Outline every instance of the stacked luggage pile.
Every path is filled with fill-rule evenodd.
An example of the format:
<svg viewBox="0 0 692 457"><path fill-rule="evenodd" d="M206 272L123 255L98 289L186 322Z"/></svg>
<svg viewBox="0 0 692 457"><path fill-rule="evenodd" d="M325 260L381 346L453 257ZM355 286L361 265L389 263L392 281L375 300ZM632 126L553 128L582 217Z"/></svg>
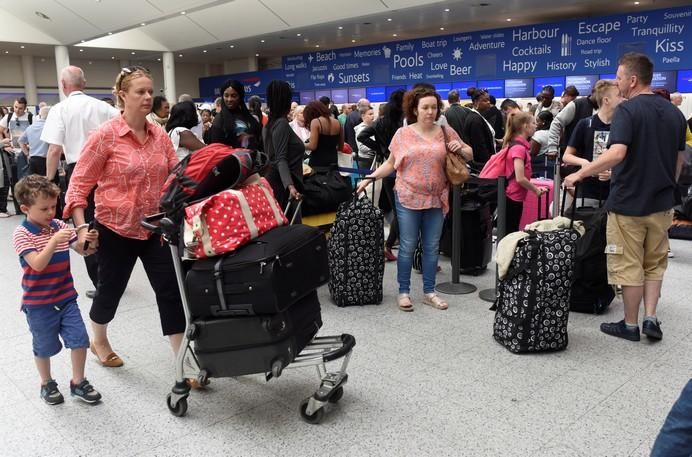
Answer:
<svg viewBox="0 0 692 457"><path fill-rule="evenodd" d="M319 422L324 412L323 405L340 399L347 379L346 370L354 340L353 336L315 337L322 324L320 304L316 289L329 280L326 240L320 230L303 225L289 225L267 183L256 174L265 162L261 153L212 144L198 151L177 167L166 184L161 202L162 213L148 218L142 225L163 235L170 244L187 319L187 327L176 365L176 383L166 402L172 413L182 417L186 412L189 387L186 381L190 365L194 376L202 386L212 377L231 377L253 374L265 374L267 380L280 376L286 367L317 365L322 383L316 393L303 401L300 408L301 416L308 422ZM343 358L341 369L331 373L327 372L325 363Z"/></svg>

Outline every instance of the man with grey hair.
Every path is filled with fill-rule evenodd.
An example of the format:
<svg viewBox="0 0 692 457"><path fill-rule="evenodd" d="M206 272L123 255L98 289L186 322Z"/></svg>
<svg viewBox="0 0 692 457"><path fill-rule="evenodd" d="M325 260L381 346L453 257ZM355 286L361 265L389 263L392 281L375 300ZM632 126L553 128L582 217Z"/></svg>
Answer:
<svg viewBox="0 0 692 457"><path fill-rule="evenodd" d="M358 147L356 139L355 127L362 122L360 110L370 106L370 101L365 98L358 99L357 109L349 113L344 124L344 141L350 145L352 150L357 151Z"/></svg>
<svg viewBox="0 0 692 457"><path fill-rule="evenodd" d="M682 104L683 100L683 98L682 94L678 92L673 92L675 93L670 94L670 99L672 104L679 108Z"/></svg>
<svg viewBox="0 0 692 457"><path fill-rule="evenodd" d="M66 176L66 185L69 186L70 177L79 158L84 144L91 132L99 127L108 120L120 114L119 110L103 101L87 95L83 91L86 85L86 80L82 69L75 66L69 66L62 69L60 84L63 91L67 97L52 108L48 114L40 138L44 142L48 144L45 175L50 180L55 180L61 155L64 154L67 165ZM97 281L97 268L96 255L84 257L90 278L96 287ZM85 211L85 216L88 222L94 220L93 190L88 199L88 205ZM94 297L94 291L87 291L87 297Z"/></svg>
<svg viewBox="0 0 692 457"><path fill-rule="evenodd" d="M185 93L178 96L178 102L182 102L186 101L193 102L193 99L191 95Z"/></svg>

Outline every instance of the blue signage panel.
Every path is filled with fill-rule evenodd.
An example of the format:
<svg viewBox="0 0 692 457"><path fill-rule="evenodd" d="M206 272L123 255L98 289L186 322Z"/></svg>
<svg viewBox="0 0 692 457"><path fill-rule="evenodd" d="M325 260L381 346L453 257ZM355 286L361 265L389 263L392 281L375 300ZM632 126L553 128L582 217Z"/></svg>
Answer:
<svg viewBox="0 0 692 457"><path fill-rule="evenodd" d="M442 101L447 100L449 92L452 88L452 87L451 83L438 83L434 84L436 91L442 99Z"/></svg>
<svg viewBox="0 0 692 457"><path fill-rule="evenodd" d="M599 79L599 75L586 75L582 76L567 76L566 78L565 87L572 85L576 87L579 92L579 96L587 96L591 94L592 89L595 84Z"/></svg>
<svg viewBox="0 0 692 457"><path fill-rule="evenodd" d="M346 89L333 89L331 93L332 102L335 104L339 105L341 104L348 103L348 90Z"/></svg>
<svg viewBox="0 0 692 457"><path fill-rule="evenodd" d="M497 98L504 98L505 96L504 80L488 80L486 81L478 81L477 87L483 89L489 93L489 95L492 95Z"/></svg>
<svg viewBox="0 0 692 457"><path fill-rule="evenodd" d="M376 86L374 87L368 87L366 90L366 97L370 102L375 103L381 103L387 101L385 86Z"/></svg>
<svg viewBox="0 0 692 457"><path fill-rule="evenodd" d="M529 98L533 97L533 79L529 78L523 78L521 79L509 79L505 80L505 97L510 98Z"/></svg>
<svg viewBox="0 0 692 457"><path fill-rule="evenodd" d="M219 90L226 80L232 79L240 81L243 85L245 90L246 99L254 95L259 95L263 100L266 96L266 89L269 83L274 80L285 80L284 71L280 69L244 73L201 78L199 80L199 90L200 98L209 98L214 99L222 95ZM309 87L304 88L309 90Z"/></svg>
<svg viewBox="0 0 692 457"><path fill-rule="evenodd" d="M676 72L672 71L666 71L664 72L654 72L651 86L654 88L664 88L671 92L675 92L677 84L676 77Z"/></svg>
<svg viewBox="0 0 692 457"><path fill-rule="evenodd" d="M541 92L543 87L548 85L553 87L555 95L555 97L559 98L564 90L565 84L565 77L547 77L545 78L536 78L534 81L534 85L533 89L534 95L536 95Z"/></svg>
<svg viewBox="0 0 692 457"><path fill-rule="evenodd" d="M349 88L348 91L349 98L349 103L357 103L360 99L365 98L366 98L366 90L363 86L359 88Z"/></svg>
<svg viewBox="0 0 692 457"><path fill-rule="evenodd" d="M692 70L684 70L678 72L677 81L677 89L679 92L683 92L687 93L692 92Z"/></svg>
<svg viewBox="0 0 692 457"><path fill-rule="evenodd" d="M305 91L301 90L300 93L300 104L302 105L306 105L311 102L315 100L315 93L316 92L307 90Z"/></svg>
<svg viewBox="0 0 692 457"><path fill-rule="evenodd" d="M473 87L474 89L477 85L477 81L465 81L463 82L453 82L452 84L452 88L458 90L461 99L468 97L467 92L468 89Z"/></svg>
<svg viewBox="0 0 692 457"><path fill-rule="evenodd" d="M434 83L444 82L530 78L555 76L605 74L614 72L617 67L617 60L622 53L634 50L646 53L653 61L657 72L692 68L692 5L670 9L636 12L621 15L570 20L561 22L432 37L335 50L329 50L284 57L282 61L284 76L296 89L308 88L312 89L363 86L411 85L423 81Z"/></svg>
<svg viewBox="0 0 692 457"><path fill-rule="evenodd" d="M600 79L616 80L616 74L614 73L609 73L607 74L602 74L600 75Z"/></svg>
<svg viewBox="0 0 692 457"><path fill-rule="evenodd" d="M315 100L318 100L322 97L326 97L330 99L331 102L331 90L316 90L315 93Z"/></svg>
<svg viewBox="0 0 692 457"><path fill-rule="evenodd" d="M385 93L387 101L388 101L394 91L402 89L407 91L407 86L405 85L398 85L396 86L389 86L385 87Z"/></svg>

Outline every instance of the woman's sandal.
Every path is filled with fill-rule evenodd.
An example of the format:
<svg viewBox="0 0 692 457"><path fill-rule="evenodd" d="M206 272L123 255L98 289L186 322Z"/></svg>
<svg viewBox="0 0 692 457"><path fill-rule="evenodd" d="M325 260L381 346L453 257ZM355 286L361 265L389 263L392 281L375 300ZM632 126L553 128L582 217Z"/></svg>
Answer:
<svg viewBox="0 0 692 457"><path fill-rule="evenodd" d="M400 294L398 299L398 303L399 309L405 312L410 312L414 310L414 308L410 298L408 294Z"/></svg>
<svg viewBox="0 0 692 457"><path fill-rule="evenodd" d="M120 367L124 365L123 360L114 352L112 352L105 357L105 359L101 359L98 354L94 345L92 341L90 344L90 350L96 357L101 365L105 367Z"/></svg>
<svg viewBox="0 0 692 457"><path fill-rule="evenodd" d="M447 310L449 305L436 294L432 293L433 294L425 294L423 300L423 304L427 305L439 310Z"/></svg>

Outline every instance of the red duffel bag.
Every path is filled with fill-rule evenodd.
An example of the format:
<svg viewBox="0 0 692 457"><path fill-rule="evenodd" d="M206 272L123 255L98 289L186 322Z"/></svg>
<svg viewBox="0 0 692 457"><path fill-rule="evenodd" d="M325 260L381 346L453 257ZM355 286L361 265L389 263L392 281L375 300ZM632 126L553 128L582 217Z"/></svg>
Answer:
<svg viewBox="0 0 692 457"><path fill-rule="evenodd" d="M198 258L204 258L218 256L235 250L257 237L276 227L289 224L278 204L268 183L264 178L251 179L247 183L236 189L227 189L199 202L185 208L185 244L188 252Z"/></svg>

